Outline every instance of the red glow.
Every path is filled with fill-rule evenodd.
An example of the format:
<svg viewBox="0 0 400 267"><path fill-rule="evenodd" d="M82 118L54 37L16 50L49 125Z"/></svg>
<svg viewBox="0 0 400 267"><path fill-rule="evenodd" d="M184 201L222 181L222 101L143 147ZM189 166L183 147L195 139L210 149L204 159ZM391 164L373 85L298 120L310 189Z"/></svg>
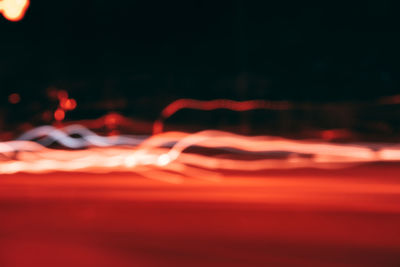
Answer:
<svg viewBox="0 0 400 267"><path fill-rule="evenodd" d="M57 93L57 99L58 97L59 101L64 101L62 100L68 99L68 92L64 90L59 90Z"/></svg>
<svg viewBox="0 0 400 267"><path fill-rule="evenodd" d="M398 266L400 249L400 187L398 179L400 172L398 167L372 166L345 170L339 172L306 170L264 172L257 175L235 173L227 174L219 182L201 180L202 175L178 185L157 181L162 175L155 170L144 172L154 180L144 179L141 175L122 173L99 174L81 173L22 174L2 175L0 182L0 198L2 205L0 212L0 246L2 266L94 266L98 267L163 266L343 266L345 262L349 266Z"/></svg>
<svg viewBox="0 0 400 267"><path fill-rule="evenodd" d="M122 116L116 113L108 113L104 118L104 124L107 128L112 129L116 128L116 126L120 124L124 119Z"/></svg>
<svg viewBox="0 0 400 267"><path fill-rule="evenodd" d="M0 12L4 14L2 15L7 19L11 21L17 21L21 20L24 16L26 11L29 6L30 1L28 0L4 0L0 2Z"/></svg>
<svg viewBox="0 0 400 267"><path fill-rule="evenodd" d="M382 104L391 105L400 104L400 95L391 95L393 96L384 97L380 99L379 103Z"/></svg>
<svg viewBox="0 0 400 267"><path fill-rule="evenodd" d="M324 140L328 140L328 141L342 138L346 138L350 137L351 133L348 131L344 129L332 129L330 130L326 130L322 131L321 136Z"/></svg>
<svg viewBox="0 0 400 267"><path fill-rule="evenodd" d="M60 121L64 120L65 116L65 111L61 109L57 109L54 113L54 116L55 120Z"/></svg>
<svg viewBox="0 0 400 267"><path fill-rule="evenodd" d="M53 115L51 111L48 110L43 112L41 117L43 121L48 122L50 122L51 121L53 117L52 115Z"/></svg>
<svg viewBox="0 0 400 267"><path fill-rule="evenodd" d="M19 94L15 93L12 93L14 94L9 95L8 99L11 104L15 104L19 103L21 99Z"/></svg>

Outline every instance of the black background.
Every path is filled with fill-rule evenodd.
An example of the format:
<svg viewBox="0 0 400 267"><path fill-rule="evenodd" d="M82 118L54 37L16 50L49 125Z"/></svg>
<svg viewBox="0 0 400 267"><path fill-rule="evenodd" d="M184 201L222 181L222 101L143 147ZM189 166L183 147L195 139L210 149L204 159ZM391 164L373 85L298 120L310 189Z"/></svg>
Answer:
<svg viewBox="0 0 400 267"><path fill-rule="evenodd" d="M67 90L78 102L80 108L75 111L75 116L86 117L82 110L91 103L112 102L123 98L125 110L131 105L142 107L151 103L152 108L142 113L158 112L170 101L183 97L203 99L226 98L241 100L259 98L277 100L312 101L326 102L342 100L358 100L373 99L398 92L400 70L399 5L396 1L382 0L354 1L300 1L290 0L268 1L245 0L225 1L138 1L72 0L68 1L32 0L24 20L15 23L0 18L1 45L0 72L1 104L3 113L9 110L6 96L17 91L27 106L36 102L37 110L46 108L47 102L46 90L51 86Z"/></svg>

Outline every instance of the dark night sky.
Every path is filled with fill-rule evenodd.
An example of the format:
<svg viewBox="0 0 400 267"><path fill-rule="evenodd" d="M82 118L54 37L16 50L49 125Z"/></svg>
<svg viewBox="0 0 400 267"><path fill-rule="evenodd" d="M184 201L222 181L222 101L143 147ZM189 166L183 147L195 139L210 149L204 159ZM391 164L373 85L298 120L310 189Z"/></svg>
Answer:
<svg viewBox="0 0 400 267"><path fill-rule="evenodd" d="M42 96L48 86L55 86L67 89L82 101L100 100L106 98L124 98L132 100L146 98L176 99L182 97L191 97L207 99L218 97L238 99L255 98L320 101L374 98L398 92L400 68L398 13L399 5L396 1L382 0L354 1L258 1L254 0L244 1L138 1L72 0L68 1L32 0L24 21L15 24L0 18L1 46L3 52L0 61L0 80L2 103L6 102L6 96L15 91L33 98Z"/></svg>

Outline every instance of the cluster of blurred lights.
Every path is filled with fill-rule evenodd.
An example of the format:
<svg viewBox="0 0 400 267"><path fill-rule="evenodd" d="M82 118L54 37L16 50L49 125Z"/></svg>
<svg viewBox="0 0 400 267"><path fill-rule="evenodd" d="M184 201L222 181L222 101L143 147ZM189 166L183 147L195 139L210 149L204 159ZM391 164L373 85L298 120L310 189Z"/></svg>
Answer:
<svg viewBox="0 0 400 267"><path fill-rule="evenodd" d="M54 119L57 121L61 121L65 119L66 111L70 111L75 109L77 105L76 100L72 99L74 98L69 98L68 93L67 91L63 90L58 90L57 93L57 97L59 104L57 108L54 113Z"/></svg>

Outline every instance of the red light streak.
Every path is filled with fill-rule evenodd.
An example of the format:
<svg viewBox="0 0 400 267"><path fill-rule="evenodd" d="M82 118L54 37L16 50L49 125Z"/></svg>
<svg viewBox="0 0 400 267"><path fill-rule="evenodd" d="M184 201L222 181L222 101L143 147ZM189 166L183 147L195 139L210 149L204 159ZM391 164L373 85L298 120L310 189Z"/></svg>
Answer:
<svg viewBox="0 0 400 267"><path fill-rule="evenodd" d="M177 112L183 109L194 109L208 111L219 109L226 109L236 111L247 111L259 109L276 110L285 110L290 109L291 105L290 103L283 101L270 101L260 100L238 101L231 100L225 99L219 99L207 101L196 100L192 99L180 99L173 102L163 109L161 114L161 118L154 123L153 128L153 134L161 133L163 130L164 120L170 117Z"/></svg>
<svg viewBox="0 0 400 267"><path fill-rule="evenodd" d="M29 6L30 2L29 0L4 0L0 1L0 13L3 13L3 16L7 19L11 21L17 21L21 20L24 16L26 11Z"/></svg>

